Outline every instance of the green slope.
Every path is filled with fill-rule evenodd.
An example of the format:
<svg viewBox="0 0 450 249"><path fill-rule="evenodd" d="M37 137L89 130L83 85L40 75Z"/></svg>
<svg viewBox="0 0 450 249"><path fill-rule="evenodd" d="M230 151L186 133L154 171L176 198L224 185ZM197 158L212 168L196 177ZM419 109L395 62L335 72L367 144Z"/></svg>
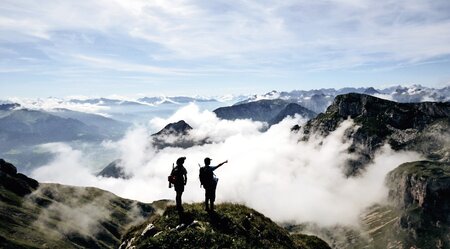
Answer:
<svg viewBox="0 0 450 249"><path fill-rule="evenodd" d="M297 235L291 236L288 231L274 223L268 218L254 210L242 205L226 203L217 205L216 213L208 213L204 211L202 204L191 204L185 205L186 214L181 221L175 207L169 205L163 214L155 214L146 221L141 224L130 229L124 238L121 249L136 247L137 248L295 248L314 249L329 248L325 242L313 236L301 235ZM180 223L187 224L180 227Z"/></svg>

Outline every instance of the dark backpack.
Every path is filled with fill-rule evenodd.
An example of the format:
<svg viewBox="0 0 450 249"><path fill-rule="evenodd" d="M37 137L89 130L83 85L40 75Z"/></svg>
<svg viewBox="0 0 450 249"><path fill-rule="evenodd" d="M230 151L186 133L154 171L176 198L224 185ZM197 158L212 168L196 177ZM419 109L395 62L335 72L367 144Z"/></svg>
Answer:
<svg viewBox="0 0 450 249"><path fill-rule="evenodd" d="M183 177L182 174L183 174L181 170L178 166L174 167L173 167L171 172L169 176L168 175L169 187L170 188L172 184L176 185L179 181L183 181Z"/></svg>
<svg viewBox="0 0 450 249"><path fill-rule="evenodd" d="M210 186L214 178L214 174L212 170L209 170L205 165L204 167L200 167L199 177L200 179L201 186L206 187Z"/></svg>

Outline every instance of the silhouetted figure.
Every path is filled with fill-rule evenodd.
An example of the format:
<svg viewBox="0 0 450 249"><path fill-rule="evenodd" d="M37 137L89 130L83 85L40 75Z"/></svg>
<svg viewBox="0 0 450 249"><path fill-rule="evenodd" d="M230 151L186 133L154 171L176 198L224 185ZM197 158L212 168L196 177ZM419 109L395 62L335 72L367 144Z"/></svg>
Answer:
<svg viewBox="0 0 450 249"><path fill-rule="evenodd" d="M176 162L176 166L172 169L171 176L175 176L174 183L174 188L176 192L176 205L178 212L182 213L184 210L182 206L182 194L184 191L184 186L186 185L187 181L187 171L185 167L183 165L186 158L187 157L179 157Z"/></svg>
<svg viewBox="0 0 450 249"><path fill-rule="evenodd" d="M214 208L215 194L218 181L218 178L215 177L214 172L216 169L228 162L228 160L223 162L216 166L210 166L211 161L212 159L208 158L208 157L204 159L205 166L200 168L200 178L201 184L205 190L205 210L208 211L214 211Z"/></svg>

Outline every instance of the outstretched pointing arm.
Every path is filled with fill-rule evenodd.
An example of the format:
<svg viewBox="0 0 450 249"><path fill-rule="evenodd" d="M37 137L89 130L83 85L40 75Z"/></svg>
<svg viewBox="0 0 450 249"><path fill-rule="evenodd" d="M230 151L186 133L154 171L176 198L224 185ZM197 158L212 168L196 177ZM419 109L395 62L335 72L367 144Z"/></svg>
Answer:
<svg viewBox="0 0 450 249"><path fill-rule="evenodd" d="M218 165L217 167L219 167L225 164L226 163L228 163L228 160L227 160L223 162Z"/></svg>

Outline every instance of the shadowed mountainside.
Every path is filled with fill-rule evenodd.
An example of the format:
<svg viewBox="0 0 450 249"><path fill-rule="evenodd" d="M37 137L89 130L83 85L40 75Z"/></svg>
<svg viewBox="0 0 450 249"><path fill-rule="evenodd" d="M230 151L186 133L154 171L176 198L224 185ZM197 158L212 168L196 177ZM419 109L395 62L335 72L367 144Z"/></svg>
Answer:
<svg viewBox="0 0 450 249"><path fill-rule="evenodd" d="M317 114L295 103L291 103L280 99L274 99L272 100L261 100L253 102L238 104L232 106L219 108L213 111L219 118L228 120L245 119L250 119L256 121L266 122L270 125L276 124L286 117L291 116L298 114L308 119L315 117Z"/></svg>
<svg viewBox="0 0 450 249"><path fill-rule="evenodd" d="M56 184L40 183L19 173L13 165L0 159L0 248L111 248L119 246L119 242L126 229L139 222L152 213L159 207L158 203L147 204L121 198L109 192L95 188L87 187L75 187Z"/></svg>

